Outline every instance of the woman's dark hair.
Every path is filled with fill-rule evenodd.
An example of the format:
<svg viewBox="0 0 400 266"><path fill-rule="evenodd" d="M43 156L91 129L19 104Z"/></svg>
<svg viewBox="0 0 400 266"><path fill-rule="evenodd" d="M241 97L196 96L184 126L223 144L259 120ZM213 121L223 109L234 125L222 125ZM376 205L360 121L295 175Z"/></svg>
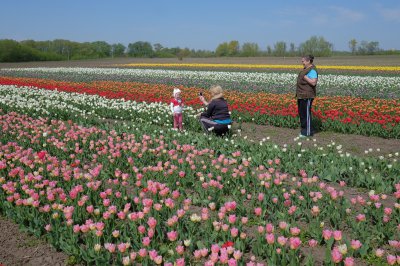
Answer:
<svg viewBox="0 0 400 266"><path fill-rule="evenodd" d="M308 61L310 61L310 63L313 63L314 57L313 55L307 55L302 57Z"/></svg>

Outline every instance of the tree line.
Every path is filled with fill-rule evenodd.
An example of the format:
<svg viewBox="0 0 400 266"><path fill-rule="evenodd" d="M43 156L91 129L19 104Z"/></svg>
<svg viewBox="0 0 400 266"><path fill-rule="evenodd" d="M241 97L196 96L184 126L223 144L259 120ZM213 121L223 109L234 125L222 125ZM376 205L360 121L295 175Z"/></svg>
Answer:
<svg viewBox="0 0 400 266"><path fill-rule="evenodd" d="M385 51L379 48L379 42L358 41L354 39L349 41L349 46L350 52L342 51L334 51L333 45L322 37L312 36L311 38L302 43L298 47L293 43L287 43L283 41L276 42L273 46L267 46L265 50L260 49L257 43L246 42L241 45L238 41L234 40L228 42L224 42L218 45L215 51L205 50L198 50L186 48L175 47L171 48L165 47L158 43L154 44L144 41L139 41L130 43L126 46L120 43L110 44L104 41L86 42L82 43L60 39L45 41L24 40L19 42L14 40L6 39L0 40L0 62L48 61L90 59L102 58L125 57L170 58L176 57L181 60L185 57L230 57L283 56L297 56L307 54L312 54L319 57L324 57L331 56L335 54L358 54L362 55L377 54L387 54L391 53L400 54L399 50L391 51Z"/></svg>

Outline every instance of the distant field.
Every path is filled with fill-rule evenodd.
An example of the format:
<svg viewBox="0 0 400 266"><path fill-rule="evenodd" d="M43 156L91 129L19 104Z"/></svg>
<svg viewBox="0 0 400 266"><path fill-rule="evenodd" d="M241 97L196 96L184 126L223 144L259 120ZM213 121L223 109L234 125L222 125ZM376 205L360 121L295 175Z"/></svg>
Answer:
<svg viewBox="0 0 400 266"><path fill-rule="evenodd" d="M55 67L59 66L64 67L109 67L115 64L142 63L187 63L236 64L300 64L300 57L254 57L244 58L240 57L234 58L228 57L230 58L185 58L181 61L176 58L121 58L107 59L85 60L68 61L46 62L9 63L0 63L0 68L21 67ZM375 66L400 66L400 56L393 55L391 56L346 56L324 57L316 57L314 63L317 65L338 65Z"/></svg>

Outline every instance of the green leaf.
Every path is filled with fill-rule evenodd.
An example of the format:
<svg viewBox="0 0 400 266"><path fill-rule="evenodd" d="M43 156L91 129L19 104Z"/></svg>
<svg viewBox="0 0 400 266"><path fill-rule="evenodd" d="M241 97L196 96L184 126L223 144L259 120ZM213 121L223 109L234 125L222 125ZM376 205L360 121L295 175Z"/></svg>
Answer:
<svg viewBox="0 0 400 266"><path fill-rule="evenodd" d="M200 249L205 248L205 246L203 242L201 241L197 241L196 244L199 250Z"/></svg>

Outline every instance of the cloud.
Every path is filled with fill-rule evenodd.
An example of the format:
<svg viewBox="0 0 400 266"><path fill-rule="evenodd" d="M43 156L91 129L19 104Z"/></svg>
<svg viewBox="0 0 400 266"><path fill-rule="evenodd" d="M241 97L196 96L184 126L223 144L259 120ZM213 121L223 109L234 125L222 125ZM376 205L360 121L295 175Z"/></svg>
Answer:
<svg viewBox="0 0 400 266"><path fill-rule="evenodd" d="M378 11L382 17L386 20L391 21L400 22L400 8L379 8Z"/></svg>
<svg viewBox="0 0 400 266"><path fill-rule="evenodd" d="M336 20L344 22L349 22L347 21L356 22L361 21L363 20L365 16L363 13L346 8L337 6L332 6L328 8L334 12L334 14L333 14Z"/></svg>
<svg viewBox="0 0 400 266"><path fill-rule="evenodd" d="M295 18L302 17L305 21L308 20L316 25L325 26L342 26L346 24L351 23L358 22L364 20L366 16L360 11L347 8L339 6L331 6L327 7L321 6L317 6L308 8L300 7L296 9L285 9L281 10L277 13L278 17L283 18ZM300 21L296 20L297 21L291 21L291 25L296 25ZM289 24L289 20L285 20L285 24ZM313 14L310 16L305 16L305 14ZM280 19L279 22L283 22Z"/></svg>

